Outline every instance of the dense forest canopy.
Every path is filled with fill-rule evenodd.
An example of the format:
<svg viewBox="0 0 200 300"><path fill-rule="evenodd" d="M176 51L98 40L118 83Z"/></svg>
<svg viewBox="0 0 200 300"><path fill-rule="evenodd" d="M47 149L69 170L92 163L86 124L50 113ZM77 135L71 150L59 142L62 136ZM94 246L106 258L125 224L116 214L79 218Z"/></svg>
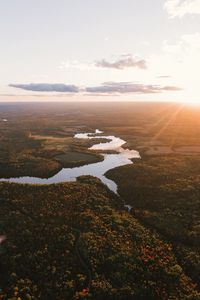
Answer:
<svg viewBox="0 0 200 300"><path fill-rule="evenodd" d="M79 166L103 160L100 153L96 151L92 152L87 149L97 141L93 140L78 140L73 138L76 132L93 132L98 128L123 139L127 142L124 147L139 150L142 159L133 161L132 165L121 167L110 171L105 175L118 183L119 197L112 193L97 179L89 177L81 177L74 183L47 185L21 185L10 183L0 183L0 299L4 300L89 299L105 300L187 299L200 300L199 290L200 264L199 246L200 236L199 194L200 190L199 164L200 142L199 110L185 107L174 103L116 103L114 109L112 104L60 104L1 104L0 117L8 121L0 123L0 177L28 176L49 177L55 174L63 167ZM124 207L125 202L133 207L129 213Z"/></svg>

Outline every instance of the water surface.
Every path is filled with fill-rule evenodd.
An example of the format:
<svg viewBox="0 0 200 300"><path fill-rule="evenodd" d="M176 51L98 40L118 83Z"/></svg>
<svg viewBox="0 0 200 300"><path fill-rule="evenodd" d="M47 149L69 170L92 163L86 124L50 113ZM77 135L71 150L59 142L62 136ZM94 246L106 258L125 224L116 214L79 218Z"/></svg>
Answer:
<svg viewBox="0 0 200 300"><path fill-rule="evenodd" d="M106 139L109 141L102 143L96 144L89 148L91 151L98 150L110 151L115 151L115 154L102 154L105 160L99 162L78 167L70 168L64 168L55 175L46 179L44 178L25 176L5 179L5 178L0 179L0 181L13 182L17 183L38 184L49 184L65 182L70 181L76 181L77 177L85 175L89 175L97 177L105 184L107 185L109 189L116 193L117 193L117 186L115 182L109 179L104 175L107 171L117 167L132 164L132 158L140 158L138 151L121 148L127 142L117 137L113 136L109 136L103 135L103 132L97 129L94 133L79 133L74 136L74 138L81 139Z"/></svg>

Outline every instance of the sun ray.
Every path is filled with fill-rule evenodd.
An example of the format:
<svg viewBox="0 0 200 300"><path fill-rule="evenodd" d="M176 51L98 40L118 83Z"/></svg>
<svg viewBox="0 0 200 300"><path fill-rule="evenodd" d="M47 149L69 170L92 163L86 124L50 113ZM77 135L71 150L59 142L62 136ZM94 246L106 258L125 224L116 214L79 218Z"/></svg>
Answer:
<svg viewBox="0 0 200 300"><path fill-rule="evenodd" d="M175 120L177 116L183 108L183 105L181 105L177 107L177 109L172 115L166 124L155 134L151 140L151 143L155 142L154 141L158 140L158 139L165 130L169 127L170 123L171 123Z"/></svg>

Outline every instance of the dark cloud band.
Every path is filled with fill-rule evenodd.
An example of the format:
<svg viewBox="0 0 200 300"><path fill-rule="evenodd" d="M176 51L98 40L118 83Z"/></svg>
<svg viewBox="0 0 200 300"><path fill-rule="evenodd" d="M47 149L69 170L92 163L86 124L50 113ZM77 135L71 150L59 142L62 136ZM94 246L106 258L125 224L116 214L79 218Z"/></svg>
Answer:
<svg viewBox="0 0 200 300"><path fill-rule="evenodd" d="M160 93L164 91L177 91L181 90L179 87L173 86L148 85L129 82L106 82L101 85L93 87L80 88L74 85L56 84L42 84L38 83L32 84L10 84L9 86L25 90L37 92L50 92L69 93L74 94L72 93L77 93L84 94L84 93L108 95L119 94L129 94L134 93L139 94L143 94Z"/></svg>
<svg viewBox="0 0 200 300"><path fill-rule="evenodd" d="M79 92L79 88L78 87L74 85L56 84L38 83L34 83L36 84L30 83L32 84L11 84L8 86L12 87L19 88L24 90L42 92L54 92L71 93L77 93Z"/></svg>
<svg viewBox="0 0 200 300"><path fill-rule="evenodd" d="M171 86L164 86L164 87L156 85L146 85L128 82L114 83L116 82L108 82L101 85L102 86L90 87L86 88L86 91L92 93L99 93L116 94L120 94L137 93L142 94L155 93L159 93L165 91L177 91L181 89L179 87Z"/></svg>

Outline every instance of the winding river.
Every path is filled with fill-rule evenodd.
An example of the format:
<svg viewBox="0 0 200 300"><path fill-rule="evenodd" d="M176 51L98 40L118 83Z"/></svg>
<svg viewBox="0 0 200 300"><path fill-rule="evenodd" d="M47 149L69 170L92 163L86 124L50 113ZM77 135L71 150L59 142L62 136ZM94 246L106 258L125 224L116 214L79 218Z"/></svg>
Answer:
<svg viewBox="0 0 200 300"><path fill-rule="evenodd" d="M109 142L100 143L96 144L89 148L89 150L114 151L114 154L103 153L104 161L99 162L78 167L70 168L64 168L55 175L51 177L46 179L35 177L31 177L27 176L12 178L4 178L0 179L0 181L13 182L17 183L38 184L49 184L65 182L70 181L76 181L77 177L85 175L89 175L97 177L111 190L115 193L117 193L117 186L115 182L107 178L104 174L109 170L121 166L132 164L132 158L140 158L139 152L134 150L124 149L122 146L127 142L117 137L113 136L109 136L103 135L103 132L97 129L96 129L95 133L79 133L74 136L74 138L81 139L107 139Z"/></svg>

